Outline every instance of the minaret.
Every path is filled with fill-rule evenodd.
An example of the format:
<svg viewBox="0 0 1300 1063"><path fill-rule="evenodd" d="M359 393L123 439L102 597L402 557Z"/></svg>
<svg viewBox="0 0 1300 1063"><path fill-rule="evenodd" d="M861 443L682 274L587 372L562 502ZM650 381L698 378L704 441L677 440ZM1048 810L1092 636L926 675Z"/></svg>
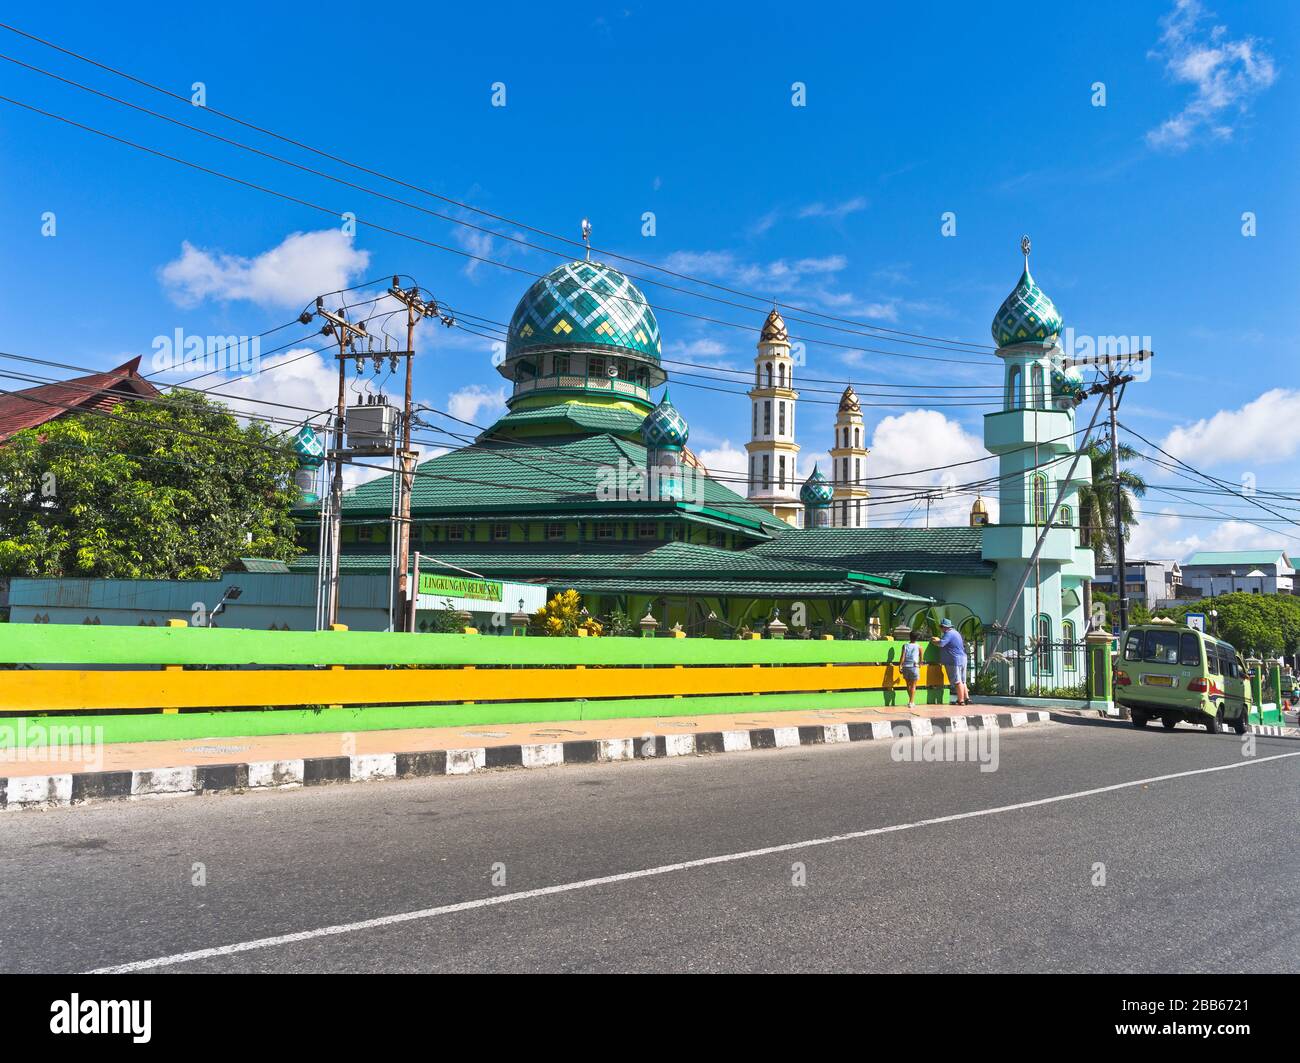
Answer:
<svg viewBox="0 0 1300 1063"><path fill-rule="evenodd" d="M1026 263L1020 280L994 316L992 331L1005 376L1003 410L984 416L985 447L999 458L999 522L982 529L982 557L996 563L996 623L1006 614L1009 634L1026 639L1023 648L1080 640L1087 629L1082 607L1082 584L1093 577L1093 551L1080 547L1076 519L1079 488L1092 482L1088 456L1081 457L1069 481L1075 426L1074 382L1053 368L1062 360L1057 338L1063 323L1059 311L1029 275L1030 241L1025 236L1020 245ZM1028 684L1049 686L1078 681L1082 673L1079 657L1047 652L1030 658ZM1044 533L1044 525L1059 494L1063 505L1053 526ZM1033 566L1028 565L1041 534L1043 543Z"/></svg>
<svg viewBox="0 0 1300 1063"><path fill-rule="evenodd" d="M836 418L833 444L829 452L832 459L832 480L834 484L834 499L831 510L831 525L837 527L863 528L868 526L868 510L870 494L865 485L866 456L870 453L865 444L865 427L860 403L851 385L843 391Z"/></svg>
<svg viewBox="0 0 1300 1063"><path fill-rule="evenodd" d="M796 524L800 508L796 458L800 448L795 441L795 404L799 395L793 388L793 363L786 326L775 305L763 325L755 358L755 383L748 393L752 406L752 438L746 445L748 456L748 499L789 523Z"/></svg>
<svg viewBox="0 0 1300 1063"><path fill-rule="evenodd" d="M829 526L829 518L833 487L815 464L813 471L801 488L800 497L804 505L805 519L804 524L805 528L823 528Z"/></svg>

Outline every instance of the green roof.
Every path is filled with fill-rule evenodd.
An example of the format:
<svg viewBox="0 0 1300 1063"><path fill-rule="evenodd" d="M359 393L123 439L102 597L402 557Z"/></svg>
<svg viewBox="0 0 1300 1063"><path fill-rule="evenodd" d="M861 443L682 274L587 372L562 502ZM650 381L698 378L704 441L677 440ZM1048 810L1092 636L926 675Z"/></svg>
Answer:
<svg viewBox="0 0 1300 1063"><path fill-rule="evenodd" d="M1294 567L1285 552L1279 549L1254 551L1205 551L1197 552L1181 565L1184 569L1191 566L1221 566L1230 565L1253 566L1280 564L1286 567Z"/></svg>
<svg viewBox="0 0 1300 1063"><path fill-rule="evenodd" d="M226 572L241 571L251 573L286 573L290 571L289 566L285 561L261 558L241 558L227 567Z"/></svg>
<svg viewBox="0 0 1300 1063"><path fill-rule="evenodd" d="M859 572L871 573L896 579L908 574L991 577L995 570L994 564L982 558L982 528L961 526L928 529L912 527L886 528L818 528L786 531L774 540L754 546L746 552L768 557L796 559L804 562L841 566Z"/></svg>
<svg viewBox="0 0 1300 1063"><path fill-rule="evenodd" d="M645 415L615 406L600 406L571 401L509 412L479 436L479 441L487 441L518 428L530 428L543 425L555 427L555 436L570 437L577 433L606 433L638 438Z"/></svg>
<svg viewBox="0 0 1300 1063"><path fill-rule="evenodd" d="M568 509L607 510L610 519L618 519L622 509L653 510L664 516L692 517L692 508L669 501L604 501L601 495L619 469L645 469L645 446L606 433L544 444L507 441L476 444L429 459L418 466L412 496L412 519L416 521L454 517L460 514L530 514ZM789 526L710 477L701 476L703 515L762 537L781 532ZM388 517L392 503L392 474L383 475L344 494L344 518L365 515Z"/></svg>

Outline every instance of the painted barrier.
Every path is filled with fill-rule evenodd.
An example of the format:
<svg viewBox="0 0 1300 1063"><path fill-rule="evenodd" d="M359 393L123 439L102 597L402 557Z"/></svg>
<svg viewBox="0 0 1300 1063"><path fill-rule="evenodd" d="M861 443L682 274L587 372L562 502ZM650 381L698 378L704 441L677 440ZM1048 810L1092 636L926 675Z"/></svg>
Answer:
<svg viewBox="0 0 1300 1063"><path fill-rule="evenodd" d="M594 701L621 705L620 715L664 715L664 699L689 699L688 713L707 700L710 711L758 710L757 697L811 694L845 695L858 707L896 704L905 691L897 666L903 643L789 639L725 640L674 638L493 638L469 634L256 631L236 629L144 628L0 624L0 664L18 667L0 669L0 712L21 714L156 710L163 712L240 708L350 706L498 706L497 718L518 702L545 705L545 718L582 718L576 705ZM927 647L919 700L929 705L945 702L945 677L933 647ZM474 712L484 721L495 714ZM430 726L426 712L418 725Z"/></svg>

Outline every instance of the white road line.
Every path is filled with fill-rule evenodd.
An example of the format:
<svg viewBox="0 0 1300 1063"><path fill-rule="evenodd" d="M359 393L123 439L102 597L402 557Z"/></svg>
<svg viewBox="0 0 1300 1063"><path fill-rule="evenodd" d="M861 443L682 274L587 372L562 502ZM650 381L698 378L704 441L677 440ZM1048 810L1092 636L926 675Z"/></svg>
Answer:
<svg viewBox="0 0 1300 1063"><path fill-rule="evenodd" d="M1241 768L1300 756L1298 751L1234 763L1129 781L1045 798L836 835L703 858L434 907L414 911L138 961L92 970L90 974L113 974L134 972L399 924L606 885L631 881L682 871L914 829L1048 805L1171 780Z"/></svg>

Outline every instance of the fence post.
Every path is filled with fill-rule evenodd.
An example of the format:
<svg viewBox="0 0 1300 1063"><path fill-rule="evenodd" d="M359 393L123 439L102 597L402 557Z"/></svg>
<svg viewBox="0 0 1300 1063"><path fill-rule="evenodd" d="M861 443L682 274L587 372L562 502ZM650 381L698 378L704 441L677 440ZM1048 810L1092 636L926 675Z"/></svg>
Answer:
<svg viewBox="0 0 1300 1063"><path fill-rule="evenodd" d="M1283 723L1283 704L1281 663L1276 660L1270 662L1269 676L1270 682L1276 701L1277 723ZM1262 707L1261 710L1261 722L1265 722L1263 718Z"/></svg>
<svg viewBox="0 0 1300 1063"><path fill-rule="evenodd" d="M329 625L328 630L334 632L348 632L348 626L343 624L336 623ZM331 673L340 673L344 671L344 667L340 665L331 665L329 669ZM342 703L338 704L332 704L327 706L328 709L342 709Z"/></svg>
<svg viewBox="0 0 1300 1063"><path fill-rule="evenodd" d="M189 626L187 621L183 619L168 619L166 622L166 627L171 628L186 628ZM163 669L164 672L174 673L183 671L183 666L179 665L166 665ZM179 714L179 707L164 707L162 710L163 714Z"/></svg>
<svg viewBox="0 0 1300 1063"><path fill-rule="evenodd" d="M1088 707L1108 716L1120 715L1113 699L1113 675L1110 656L1111 637L1108 632L1090 631L1085 637L1086 650Z"/></svg>
<svg viewBox="0 0 1300 1063"><path fill-rule="evenodd" d="M1254 708L1256 715L1256 722L1263 723L1263 685L1262 662L1259 658L1252 656L1247 658L1245 663L1250 671L1250 686ZM1248 713L1248 722L1250 718Z"/></svg>

